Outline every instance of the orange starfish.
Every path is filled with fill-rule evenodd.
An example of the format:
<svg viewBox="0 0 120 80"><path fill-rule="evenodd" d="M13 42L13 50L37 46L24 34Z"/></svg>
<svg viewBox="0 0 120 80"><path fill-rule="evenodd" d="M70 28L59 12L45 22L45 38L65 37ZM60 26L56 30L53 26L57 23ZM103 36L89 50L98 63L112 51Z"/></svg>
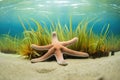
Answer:
<svg viewBox="0 0 120 80"><path fill-rule="evenodd" d="M38 58L32 59L31 62L36 63L34 62L39 62L44 61L53 55L54 55L56 59L58 64L63 65L67 65L67 63L64 59L63 57L63 53L61 52L67 52L68 55L78 56L83 57L88 57L89 55L88 54L84 52L80 52L76 51L66 48L66 46L68 46L74 43L79 39L76 37L68 41L61 42L58 40L56 32L53 32L52 35L52 44L44 46L40 46L33 44L32 43L31 48L35 49L36 50L42 50L40 51L44 50L48 50L48 52L42 56Z"/></svg>

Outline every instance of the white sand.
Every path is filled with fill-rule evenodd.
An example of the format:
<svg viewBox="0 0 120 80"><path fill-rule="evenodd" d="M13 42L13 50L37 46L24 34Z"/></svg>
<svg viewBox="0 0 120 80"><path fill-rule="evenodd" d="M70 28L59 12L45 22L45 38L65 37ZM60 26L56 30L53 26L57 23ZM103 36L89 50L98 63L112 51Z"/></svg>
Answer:
<svg viewBox="0 0 120 80"><path fill-rule="evenodd" d="M32 63L31 64L29 60L26 60L19 56L20 55L6 54L0 53L0 80L120 80L120 52L116 52L114 56L105 57L94 59L66 59L68 63L68 65L66 66L61 66L56 63L56 61L46 62Z"/></svg>

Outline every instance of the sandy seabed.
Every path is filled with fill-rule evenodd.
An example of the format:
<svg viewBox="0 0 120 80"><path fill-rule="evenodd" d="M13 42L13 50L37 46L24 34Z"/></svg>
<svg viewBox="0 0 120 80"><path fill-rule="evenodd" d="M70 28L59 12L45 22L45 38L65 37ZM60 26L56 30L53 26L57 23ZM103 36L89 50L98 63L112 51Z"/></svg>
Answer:
<svg viewBox="0 0 120 80"><path fill-rule="evenodd" d="M116 52L114 56L102 57L103 58L89 59L67 59L65 60L69 63L68 64L67 66L61 66L56 63L56 61L52 61L48 62L49 61L44 62L34 63L34 64L30 62L30 60L25 59L19 55L9 54L0 53L0 80L120 80L120 52Z"/></svg>

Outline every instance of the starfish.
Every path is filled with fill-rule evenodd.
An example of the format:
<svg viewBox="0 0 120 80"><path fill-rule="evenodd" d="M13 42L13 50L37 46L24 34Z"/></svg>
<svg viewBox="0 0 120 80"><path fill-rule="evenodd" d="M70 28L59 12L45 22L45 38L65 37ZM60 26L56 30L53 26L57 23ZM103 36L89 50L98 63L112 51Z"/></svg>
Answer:
<svg viewBox="0 0 120 80"><path fill-rule="evenodd" d="M54 55L56 59L58 64L63 65L67 65L68 63L64 60L63 55L62 51L63 52L66 52L66 54L76 56L85 57L89 57L88 53L76 51L74 50L68 49L67 46L69 46L74 43L79 39L76 37L68 41L65 41L61 42L58 40L56 32L53 32L52 35L52 44L51 44L44 46L40 46L33 44L31 45L31 49L32 48L36 50L43 51L43 50L47 50L49 51L42 56L38 58L32 59L31 61L32 63L41 62L46 60L52 56L53 55Z"/></svg>

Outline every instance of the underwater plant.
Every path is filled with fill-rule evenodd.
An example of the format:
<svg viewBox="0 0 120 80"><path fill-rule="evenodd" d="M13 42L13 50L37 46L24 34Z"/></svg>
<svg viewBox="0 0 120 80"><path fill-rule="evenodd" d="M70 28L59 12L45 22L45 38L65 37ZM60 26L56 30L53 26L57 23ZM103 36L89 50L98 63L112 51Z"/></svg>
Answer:
<svg viewBox="0 0 120 80"><path fill-rule="evenodd" d="M80 51L80 52L84 52L88 53L91 57L95 58L96 57L108 56L109 54L109 52L113 52L120 51L120 35L116 36L114 34L112 35L108 35L109 31L110 24L106 25L100 27L102 27L101 33L99 34L94 33L93 28L95 27L94 24L90 26L92 28L88 29L88 26L90 22L92 22L92 20L83 20L78 23L78 25L73 28L72 24L72 20L70 17L69 26L66 25L62 26L59 20L57 23L50 21L51 25L49 27L44 21L43 24L45 25L42 25L36 20L32 18L29 20L31 21L36 25L32 26L31 25L28 21L25 21L23 22L21 18L19 17L18 17L21 24L24 30L22 35L24 36L20 38L16 37L13 37L8 34L0 36L0 51L6 53L18 53L29 58L30 59L36 57L38 57L43 55L48 51L35 51L35 50L31 48L31 44L35 44L39 46L43 46L47 45L51 43L51 35L53 31L56 31L59 40L62 41L66 41L71 39L74 37L78 37L78 41L74 44L68 47L69 48L73 50ZM29 24L26 26L24 23L25 23Z"/></svg>
<svg viewBox="0 0 120 80"><path fill-rule="evenodd" d="M87 28L90 21L84 20L80 22L74 30L73 29L72 23L72 19L70 19L70 23L68 27L67 25L61 26L61 22L60 24L59 20L57 24L55 24L52 22L51 21L51 25L49 29L48 30L48 25L47 27L45 23L44 25L46 26L42 26L39 22L34 19L30 19L31 21L35 23L36 30L33 29L29 23L28 24L28 25L30 29L28 31L26 28L23 22L20 18L19 16L19 19L21 23L23 28L24 28L24 32L23 33L24 37L20 46L19 53L21 53L21 54L29 57L30 58L41 56L44 54L45 54L46 51L40 51L42 52L36 51L35 52L32 48L31 50L31 44L35 44L40 46L47 45L51 43L51 34L54 30L55 31L60 34L57 35L59 40L61 41L65 41L70 39L74 37L78 37L78 42L75 44L69 47L71 49L78 51L83 51L89 53L89 55L93 57L97 57L108 56L109 52L109 46L107 46L107 36L109 28L109 23L107 26L103 26L103 30L102 30L100 35L95 34L93 31L94 24L89 30ZM105 28L106 27L108 28Z"/></svg>
<svg viewBox="0 0 120 80"><path fill-rule="evenodd" d="M116 35L116 37L113 33L112 35L108 37L108 42L107 43L109 47L109 51L111 51L111 55L114 55L114 52L120 51L120 35Z"/></svg>
<svg viewBox="0 0 120 80"><path fill-rule="evenodd" d="M44 51L40 53L40 54L35 51L31 49L31 44L33 44L33 43L38 45L42 45L40 46L45 45L46 45L50 43L50 39L49 41L50 37L50 35L47 31L49 30L45 30L48 28L42 28L42 25L41 27L40 23L33 19L31 19L36 25L37 28L36 31L32 28L31 27L29 24L30 31L26 29L26 28L21 19L19 17L20 23L21 21L22 26L24 29L23 36L23 40L22 38L21 44L19 48L18 53L22 54L20 55L28 56L30 58L34 57L39 56L44 53Z"/></svg>
<svg viewBox="0 0 120 80"><path fill-rule="evenodd" d="M20 41L18 40L21 40L16 37L13 37L8 34L3 34L5 35L1 35L0 40L0 51L6 53L17 53L18 52L18 48Z"/></svg>

